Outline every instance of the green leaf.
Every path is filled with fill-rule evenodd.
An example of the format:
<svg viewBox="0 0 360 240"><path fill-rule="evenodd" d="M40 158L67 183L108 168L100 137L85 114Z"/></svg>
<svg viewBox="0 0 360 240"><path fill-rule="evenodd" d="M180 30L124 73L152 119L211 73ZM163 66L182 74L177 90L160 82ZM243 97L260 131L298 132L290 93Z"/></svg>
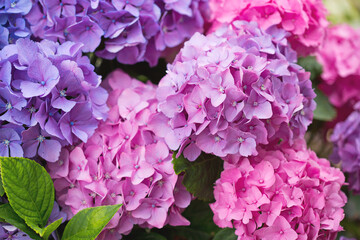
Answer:
<svg viewBox="0 0 360 240"><path fill-rule="evenodd" d="M189 220L191 224L189 227L206 233L213 236L214 234L220 230L218 226L214 223L213 218L214 215L208 203L197 199L193 200L191 203L185 210L182 215L187 219Z"/></svg>
<svg viewBox="0 0 360 240"><path fill-rule="evenodd" d="M44 228L46 224L53 208L54 200L54 188L53 183L49 175L43 167L31 160L23 158L9 158L1 157L0 159L1 173L3 186L8 198L10 204L13 209L20 217L24 219L27 224L38 225Z"/></svg>
<svg viewBox="0 0 360 240"><path fill-rule="evenodd" d="M227 228L223 229L222 229L214 236L213 240L236 240L237 238L237 236L235 234L235 229Z"/></svg>
<svg viewBox="0 0 360 240"><path fill-rule="evenodd" d="M330 103L328 99L320 90L316 89L315 90L316 95L315 101L317 105L315 110L314 113L314 119L320 120L323 121L329 121L333 120L336 116L336 111L332 105Z"/></svg>
<svg viewBox="0 0 360 240"><path fill-rule="evenodd" d="M106 225L112 218L122 205L120 204L118 205L114 205L104 206L89 208L84 209L77 213L69 222L66 226L61 240L85 240L83 239L90 240L95 239Z"/></svg>
<svg viewBox="0 0 360 240"><path fill-rule="evenodd" d="M53 231L54 231L60 226L62 222L62 218L56 221L51 223L51 224L44 228L40 228L37 226L31 223L28 225L32 228L44 239L47 240Z"/></svg>
<svg viewBox="0 0 360 240"><path fill-rule="evenodd" d="M174 169L176 174L185 173L184 175L183 182L182 182L188 191L201 200L209 201L213 200L213 186L215 182L220 176L220 174L223 169L223 160L215 156L206 154L201 154L199 158L193 162L188 161L182 154L179 158L176 158L174 152L173 159Z"/></svg>
<svg viewBox="0 0 360 240"><path fill-rule="evenodd" d="M6 222L16 227L27 234L33 239L39 240L41 239L30 227L26 225L25 221L16 214L10 205L9 203L0 205L0 218L4 219L5 221Z"/></svg>
<svg viewBox="0 0 360 240"><path fill-rule="evenodd" d="M298 64L304 68L307 71L311 73L310 79L313 81L314 81L318 78L319 78L323 70L322 69L322 65L318 63L315 57L313 56L308 56L310 57L300 58L298 60Z"/></svg>
<svg viewBox="0 0 360 240"><path fill-rule="evenodd" d="M2 197L5 193L5 191L3 187L2 181L0 180L0 196ZM1 179L1 175L0 174L0 179Z"/></svg>

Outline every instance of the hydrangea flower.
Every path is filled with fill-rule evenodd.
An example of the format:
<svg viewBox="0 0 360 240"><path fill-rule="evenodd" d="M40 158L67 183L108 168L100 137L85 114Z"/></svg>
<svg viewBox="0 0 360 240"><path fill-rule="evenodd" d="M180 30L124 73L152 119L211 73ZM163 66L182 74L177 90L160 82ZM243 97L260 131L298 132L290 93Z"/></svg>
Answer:
<svg viewBox="0 0 360 240"><path fill-rule="evenodd" d="M323 67L323 72L321 76L322 81L319 87L329 98L329 99L332 104L340 109L345 106L353 106L356 102L360 100L359 96L360 82L359 80L360 76L360 54L353 50L359 48L360 44L357 40L360 36L360 29L355 29L348 25L337 25L327 29L327 33L322 46L317 52L316 55L318 61Z"/></svg>
<svg viewBox="0 0 360 240"><path fill-rule="evenodd" d="M9 224L4 223L0 223L0 239L5 239L24 240L29 240L33 239L31 238L25 233L21 231L17 228Z"/></svg>
<svg viewBox="0 0 360 240"><path fill-rule="evenodd" d="M211 21L212 25L210 33L223 24L228 24L235 20L256 21L262 29L266 29L274 25L290 33L287 38L292 47L301 55L308 55L316 50L322 43L328 23L326 16L327 11L321 0L289 0L291 1L277 0L270 1L268 0L245 0L241 1L233 0L210 0L210 7L212 11Z"/></svg>
<svg viewBox="0 0 360 240"><path fill-rule="evenodd" d="M312 120L315 104L314 99L315 95L312 89L309 74L296 64L296 54L287 44L284 31L276 28L269 29L269 33L260 30L255 23L236 21L228 27L224 27L207 36L197 33L187 42L176 58L173 64L168 66L167 75L160 81L157 93L159 114L150 119L149 126L161 136L172 150L176 150L180 148L179 153L183 152L185 157L192 161L196 159L202 151L221 157L233 154L244 156L250 156L258 154L256 148L259 144L266 144L281 139L292 142L293 138L302 137Z"/></svg>
<svg viewBox="0 0 360 240"><path fill-rule="evenodd" d="M335 239L337 232L342 230L340 223L344 216L343 207L347 200L346 195L340 190L345 180L343 173L338 169L331 167L328 160L319 158L311 150L307 150L303 140L298 142L291 147L283 145L270 149L258 149L258 156L246 158L233 156L231 160L224 163L224 170L217 182L214 190L215 202L209 205L214 213L214 220L217 225L223 228L227 227L235 228L239 239L282 239L286 240L305 239Z"/></svg>
<svg viewBox="0 0 360 240"><path fill-rule="evenodd" d="M176 225L186 225L190 224L181 214L182 210L190 204L191 196L181 184L182 178L176 175L172 166L172 153L157 132L150 129L147 124L150 118L156 113L157 101L155 97L156 87L150 83L145 84L137 80L131 78L120 70L112 72L104 83L109 91L108 105L110 109L108 119L100 123L95 133L89 140L70 151L66 148L62 150L59 161L47 164L49 172L53 179L58 202L68 214L69 219L83 208L113 204L124 204L119 211L107 226L105 231L100 235L98 239L120 239L122 234L128 234L135 224L145 227L151 227L162 228L165 224Z"/></svg>
<svg viewBox="0 0 360 240"><path fill-rule="evenodd" d="M108 59L116 58L120 63L133 64L140 61L147 61L152 65L156 65L159 57L166 49L176 47L189 38L196 32L203 31L204 20L209 14L208 0L125 0L104 1L106 0L88 1L62 0L46 0L42 1L32 0L33 6L26 18L30 24L32 32L35 37L63 42L68 40L84 44L83 52L93 52L99 46L102 38L104 39L104 48L97 52L100 57Z"/></svg>
<svg viewBox="0 0 360 240"><path fill-rule="evenodd" d="M16 40L20 38L25 38L30 36L29 23L25 20L24 15L28 14L32 6L31 0L5 0L0 3L0 50L5 46L11 43L15 43Z"/></svg>
<svg viewBox="0 0 360 240"><path fill-rule="evenodd" d="M14 44L7 45L0 52L0 122L0 152L1 156L35 157L39 156L44 159L51 162L57 161L62 147L70 144L75 145L81 142L86 142L94 132L100 120L106 118L108 108L106 104L107 94L106 90L100 87L101 77L94 73L94 68L90 63L89 59L81 55L82 43L65 42L61 45L47 40L37 43L27 39L20 39Z"/></svg>
<svg viewBox="0 0 360 240"><path fill-rule="evenodd" d="M360 153L359 149L360 145L360 103L355 104L355 110L342 122L338 122L335 126L334 131L331 137L331 141L333 142L334 146L332 155L330 157L333 163L337 163L341 162L341 167L344 172L348 173L349 177L349 188L359 195L360 191Z"/></svg>

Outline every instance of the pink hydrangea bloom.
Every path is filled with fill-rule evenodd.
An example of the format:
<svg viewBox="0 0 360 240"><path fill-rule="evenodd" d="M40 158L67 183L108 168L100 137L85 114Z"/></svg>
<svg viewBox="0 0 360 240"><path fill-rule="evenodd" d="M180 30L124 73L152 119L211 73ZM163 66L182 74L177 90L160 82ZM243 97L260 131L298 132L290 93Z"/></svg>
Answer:
<svg viewBox="0 0 360 240"><path fill-rule="evenodd" d="M164 142L165 141L147 126L147 122L156 112L157 102L155 96L155 86L150 83L145 84L137 80L131 78L120 70L116 70L109 76L105 82L109 91L109 98L107 103L110 109L108 119L100 123L98 128L86 144L82 144L70 151L63 149L58 162L48 164L49 173L53 178L59 204L65 209L70 218L83 208L113 204L124 204L119 211L107 226L105 231L100 235L99 239L119 239L121 234L129 234L134 224L138 224L142 227L151 227L162 228L165 224L176 225L186 225L190 224L181 214L182 210L190 204L191 196L180 183L182 179L175 174L172 165L172 153Z"/></svg>
<svg viewBox="0 0 360 240"><path fill-rule="evenodd" d="M345 105L349 105L353 106L356 102L360 100L360 80L360 53L353 50L360 48L360 43L358 40L360 37L360 29L355 29L348 25L338 25L328 28L325 40L322 46L318 51L316 55L318 61L323 67L323 72L321 76L322 80L323 80L319 87L328 96L331 103L337 107L341 108Z"/></svg>
<svg viewBox="0 0 360 240"><path fill-rule="evenodd" d="M338 169L331 167L329 161L317 157L315 153L306 149L305 143L299 140L292 147L281 145L277 146L271 150L262 148L258 150L258 156L246 158L234 156L224 163L224 170L217 182L214 190L215 202L209 205L214 213L214 222L221 227L234 227L239 239L282 239L286 240L305 239L335 239L337 232L342 230L340 223L344 216L343 207L347 200L346 196L340 189L345 180L343 173Z"/></svg>
<svg viewBox="0 0 360 240"><path fill-rule="evenodd" d="M274 25L289 32L288 39L292 47L301 55L307 55L313 52L319 47L323 40L328 23L326 19L326 10L321 0L245 0L241 1L233 0L210 0L210 5L213 14L211 18L212 26L209 32L213 31L223 24L227 24L237 20L256 21L262 29L266 29Z"/></svg>
<svg viewBox="0 0 360 240"><path fill-rule="evenodd" d="M176 58L173 64L168 66L167 75L160 81L157 93L159 113L150 118L149 127L158 133L173 151L179 149L189 161L194 161L203 151L223 158L229 154L236 154L247 157L258 154L256 148L260 144L265 144L282 139L290 142L297 137L302 137L312 120L315 103L313 99L315 95L312 88L308 73L296 64L296 54L287 44L284 30L272 28L271 33L267 33L258 28L256 23L250 23L237 21L232 24L217 31L207 36L196 34L187 42Z"/></svg>

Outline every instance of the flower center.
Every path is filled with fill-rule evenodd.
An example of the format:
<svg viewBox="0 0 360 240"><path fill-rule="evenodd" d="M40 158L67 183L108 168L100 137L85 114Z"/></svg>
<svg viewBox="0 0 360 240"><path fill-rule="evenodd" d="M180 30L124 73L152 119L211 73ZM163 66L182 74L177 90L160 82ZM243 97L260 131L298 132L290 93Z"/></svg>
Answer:
<svg viewBox="0 0 360 240"><path fill-rule="evenodd" d="M134 191L130 191L130 195L133 196L134 196Z"/></svg>
<svg viewBox="0 0 360 240"><path fill-rule="evenodd" d="M240 136L237 140L241 143L244 142L244 139L241 137Z"/></svg>
<svg viewBox="0 0 360 240"><path fill-rule="evenodd" d="M266 88L263 83L260 88L263 92L264 90L265 92Z"/></svg>
<svg viewBox="0 0 360 240"><path fill-rule="evenodd" d="M224 87L220 86L218 89L220 93L224 93L225 91Z"/></svg>
<svg viewBox="0 0 360 240"><path fill-rule="evenodd" d="M158 163L162 163L162 159L158 159Z"/></svg>
<svg viewBox="0 0 360 240"><path fill-rule="evenodd" d="M11 0L10 3L11 7L15 7L17 5L17 1L15 0Z"/></svg>
<svg viewBox="0 0 360 240"><path fill-rule="evenodd" d="M37 112L35 111L37 110L33 107L31 107L31 109L30 107L28 111L31 113Z"/></svg>
<svg viewBox="0 0 360 240"><path fill-rule="evenodd" d="M128 134L127 136L126 134L125 139L128 140L129 138Z"/></svg>
<svg viewBox="0 0 360 240"><path fill-rule="evenodd" d="M197 109L201 109L202 107L202 105L200 103L197 107Z"/></svg>
<svg viewBox="0 0 360 240"><path fill-rule="evenodd" d="M236 107L237 103L236 101L233 101L232 104L233 107Z"/></svg>
<svg viewBox="0 0 360 240"><path fill-rule="evenodd" d="M253 104L254 107L258 106L258 102L255 101Z"/></svg>
<svg viewBox="0 0 360 240"><path fill-rule="evenodd" d="M7 146L9 146L10 142L9 140L5 139L4 141L3 139L3 144Z"/></svg>
<svg viewBox="0 0 360 240"><path fill-rule="evenodd" d="M66 97L66 90L64 89L60 91L60 97Z"/></svg>
<svg viewBox="0 0 360 240"><path fill-rule="evenodd" d="M43 87L45 85L45 81L41 81L40 83Z"/></svg>
<svg viewBox="0 0 360 240"><path fill-rule="evenodd" d="M110 174L108 173L105 174L105 179L110 179Z"/></svg>
<svg viewBox="0 0 360 240"><path fill-rule="evenodd" d="M150 207L155 208L156 207L155 204L151 204L153 205Z"/></svg>
<svg viewBox="0 0 360 240"><path fill-rule="evenodd" d="M36 140L40 143L42 143L45 139L45 137L41 135L39 135Z"/></svg>
<svg viewBox="0 0 360 240"><path fill-rule="evenodd" d="M13 108L13 107L9 101L8 104L7 102L5 106L6 110L9 110Z"/></svg>
<svg viewBox="0 0 360 240"><path fill-rule="evenodd" d="M113 193L112 192L111 197L115 198L117 196L115 195L117 194Z"/></svg>
<svg viewBox="0 0 360 240"><path fill-rule="evenodd" d="M219 136L215 136L214 140L215 138L215 142L219 142L220 141L220 137Z"/></svg>
<svg viewBox="0 0 360 240"><path fill-rule="evenodd" d="M139 165L135 165L134 167L135 169L139 169L140 166Z"/></svg>
<svg viewBox="0 0 360 240"><path fill-rule="evenodd" d="M86 26L86 31L89 31L90 30L90 26Z"/></svg>
<svg viewBox="0 0 360 240"><path fill-rule="evenodd" d="M70 123L71 126L74 126L74 122L72 120Z"/></svg>

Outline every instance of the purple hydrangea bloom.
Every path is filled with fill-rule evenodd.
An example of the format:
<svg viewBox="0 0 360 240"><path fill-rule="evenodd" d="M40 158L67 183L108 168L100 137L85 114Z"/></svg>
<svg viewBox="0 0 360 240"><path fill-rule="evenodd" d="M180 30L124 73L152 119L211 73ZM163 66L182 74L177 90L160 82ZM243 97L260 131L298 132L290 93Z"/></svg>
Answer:
<svg viewBox="0 0 360 240"><path fill-rule="evenodd" d="M108 59L117 59L120 63L131 64L145 60L154 66L166 49L176 47L189 38L196 32L202 32L205 20L209 15L208 0L115 0L111 1L101 0L87 1L65 0L46 0L42 1L32 0L33 6L30 12L25 17L30 24L31 30L35 37L63 42L67 40L84 43L83 52L93 52L99 46L102 39L104 40L104 48L96 52L100 57ZM0 30L0 41L5 33Z"/></svg>
<svg viewBox="0 0 360 240"><path fill-rule="evenodd" d="M53 162L58 160L62 146L73 145L86 141L93 133L99 121L106 118L107 112L106 100L108 95L106 91L100 87L101 77L94 73L94 68L87 57L82 57L81 49L83 44L79 43L67 42L60 44L45 40L39 43L34 42L28 39L20 39L14 44L8 45L0 51L0 86L0 119L3 126L16 125L25 127L24 131L13 131L8 128L1 127L0 131L1 151L1 156L23 156L32 158L38 156L48 161Z"/></svg>
<svg viewBox="0 0 360 240"><path fill-rule="evenodd" d="M168 129L159 133L172 150L177 150L190 160L194 161L202 151L224 157L234 154L246 157L257 155L257 145L276 142L282 139L292 143L294 138L303 137L308 126L312 120L315 104L314 99L315 95L309 79L309 74L296 63L296 54L288 45L285 38L286 34L283 30L271 28L266 32L259 29L255 23L237 21L229 26L225 26L217 31L207 36L197 33L186 43L172 64L168 66L167 75L160 81L157 95L159 102L158 110L163 114L150 122L150 127L157 129Z"/></svg>
<svg viewBox="0 0 360 240"><path fill-rule="evenodd" d="M9 224L5 223L0 223L0 239L5 239L24 240L29 240L33 239L31 238L25 233L21 231L15 227Z"/></svg>
<svg viewBox="0 0 360 240"><path fill-rule="evenodd" d="M348 173L349 177L349 188L354 191L355 194L360 194L360 104L359 102L354 106L355 110L349 115L345 121L336 124L331 139L334 145L333 152L330 159L333 163L337 163L341 162L341 167L344 172Z"/></svg>
<svg viewBox="0 0 360 240"><path fill-rule="evenodd" d="M5 0L0 3L0 49L1 49L10 43L14 43L17 39L21 38L25 38L30 36L29 24L24 17L24 15L28 14L32 6L31 0Z"/></svg>

